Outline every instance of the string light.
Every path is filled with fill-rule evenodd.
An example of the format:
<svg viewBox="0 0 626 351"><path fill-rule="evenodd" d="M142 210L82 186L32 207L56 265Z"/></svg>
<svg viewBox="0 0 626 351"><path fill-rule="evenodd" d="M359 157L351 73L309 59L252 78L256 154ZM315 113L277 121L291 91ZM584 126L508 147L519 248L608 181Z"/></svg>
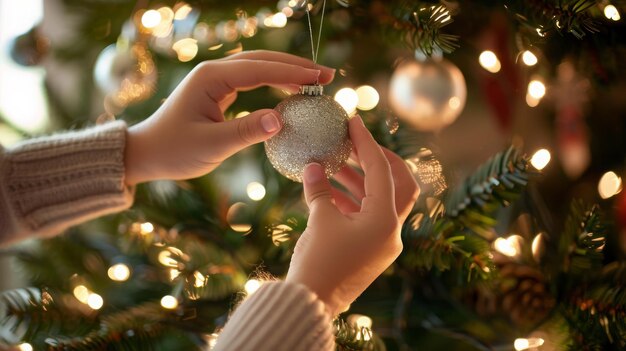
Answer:
<svg viewBox="0 0 626 351"><path fill-rule="evenodd" d="M90 293L90 291L83 285L77 285L73 290L73 294L76 298L79 301L84 304L87 304Z"/></svg>
<svg viewBox="0 0 626 351"><path fill-rule="evenodd" d="M206 276L200 272L198 271L197 270L194 274L195 282L194 281L194 286L198 288L205 286L208 278L208 276Z"/></svg>
<svg viewBox="0 0 626 351"><path fill-rule="evenodd" d="M539 347L543 345L544 343L544 339L540 338L519 338L514 341L514 347L516 351L520 351Z"/></svg>
<svg viewBox="0 0 626 351"><path fill-rule="evenodd" d="M153 232L154 231L154 227L152 223L148 222L145 222L140 224L140 232L145 235Z"/></svg>
<svg viewBox="0 0 626 351"><path fill-rule="evenodd" d="M602 199L607 199L621 192L622 188L622 179L615 173L613 171L609 171L604 174L601 178L598 184L598 192Z"/></svg>
<svg viewBox="0 0 626 351"><path fill-rule="evenodd" d="M156 27L160 23L162 19L161 15L159 11L153 10L148 10L142 15L141 20L142 25L146 28L150 29Z"/></svg>
<svg viewBox="0 0 626 351"><path fill-rule="evenodd" d="M261 286L261 282L259 280L255 279L250 279L245 283L244 288L247 294L250 295L257 291L260 287Z"/></svg>
<svg viewBox="0 0 626 351"><path fill-rule="evenodd" d="M494 241L494 248L499 252L507 256L512 257L518 256L521 252L521 243L523 242L523 238L518 235L512 235L507 238L499 238Z"/></svg>
<svg viewBox="0 0 626 351"><path fill-rule="evenodd" d="M492 73L496 73L500 71L501 67L501 63L494 52L488 50L482 52L479 57L479 62L482 67L488 71Z"/></svg>
<svg viewBox="0 0 626 351"><path fill-rule="evenodd" d="M177 20L182 20L186 18L191 12L192 11L192 7L185 3L181 3L177 8L174 15L174 19Z"/></svg>
<svg viewBox="0 0 626 351"><path fill-rule="evenodd" d="M168 249L161 251L158 255L157 260L164 266L174 268L178 267L178 261L173 258L172 257L172 252Z"/></svg>
<svg viewBox="0 0 626 351"><path fill-rule="evenodd" d="M365 315L355 314L351 314L353 315L348 316L347 320L349 324L356 328L360 331L365 327L368 331L363 333L362 332L364 341L367 341L371 339L371 334L369 330L371 330L373 322L371 318ZM357 339L361 339L361 331L357 335Z"/></svg>
<svg viewBox="0 0 626 351"><path fill-rule="evenodd" d="M532 242L531 247L532 253L534 258L538 261L539 261L541 253L542 253L543 233L538 233L535 237Z"/></svg>
<svg viewBox="0 0 626 351"><path fill-rule="evenodd" d="M529 82L528 89L528 95L536 99L540 99L544 97L546 92L546 88L543 82L542 82L538 80L533 80Z"/></svg>
<svg viewBox="0 0 626 351"><path fill-rule="evenodd" d="M166 309L174 309L178 307L178 303L177 299L174 296L169 295L163 296L160 302L161 306Z"/></svg>
<svg viewBox="0 0 626 351"><path fill-rule="evenodd" d="M522 60L525 65L529 66L533 66L537 64L538 63L538 59L536 55L532 52L528 50L527 50L523 52L522 56Z"/></svg>
<svg viewBox="0 0 626 351"><path fill-rule="evenodd" d="M103 305L104 302L102 297L99 295L95 293L90 293L87 299L87 305L91 308L95 310L99 310Z"/></svg>
<svg viewBox="0 0 626 351"><path fill-rule="evenodd" d="M287 18L286 14L282 12L278 12L272 16L272 26L278 28L282 28L283 26L284 28L287 23Z"/></svg>
<svg viewBox="0 0 626 351"><path fill-rule="evenodd" d="M541 100L533 97L529 94L527 92L526 97L526 102L529 107L537 107Z"/></svg>
<svg viewBox="0 0 626 351"><path fill-rule="evenodd" d="M359 99L357 94L355 90L349 87L345 87L336 92L334 98L344 109L348 114L352 114L356 109Z"/></svg>
<svg viewBox="0 0 626 351"><path fill-rule="evenodd" d="M130 270L128 266L122 263L118 263L110 267L107 272L110 279L116 281L127 281L130 276Z"/></svg>
<svg viewBox="0 0 626 351"><path fill-rule="evenodd" d="M170 269L170 280L175 280L181 273L182 272L176 269Z"/></svg>
<svg viewBox="0 0 626 351"><path fill-rule="evenodd" d="M179 61L183 62L187 62L192 60L198 53L198 49L197 40L192 38L185 38L176 42L172 45L172 49L177 53L177 57Z"/></svg>
<svg viewBox="0 0 626 351"><path fill-rule="evenodd" d="M357 107L359 109L365 111L371 110L376 107L379 101L380 97L376 89L368 85L364 85L356 88L356 93L358 98Z"/></svg>
<svg viewBox="0 0 626 351"><path fill-rule="evenodd" d="M20 351L33 351L33 348L31 344L27 343L24 343L17 345L17 349Z"/></svg>
<svg viewBox="0 0 626 351"><path fill-rule="evenodd" d="M604 8L604 14L607 19L610 19L614 21L619 21L621 18L620 14L618 10L614 5L610 4Z"/></svg>
<svg viewBox="0 0 626 351"><path fill-rule="evenodd" d="M551 160L551 156L550 152L546 149L540 149L535 152L531 158L530 162L532 166L538 170L541 170L545 168L550 161Z"/></svg>
<svg viewBox="0 0 626 351"><path fill-rule="evenodd" d="M247 194L250 199L254 201L259 201L263 199L266 194L266 190L264 186L258 182L252 182L248 184L246 188Z"/></svg>
<svg viewBox="0 0 626 351"><path fill-rule="evenodd" d="M252 225L244 221L241 217L246 217L246 213L249 206L244 203L238 202L231 206L227 212L226 218L232 230L242 233L247 233L251 231Z"/></svg>

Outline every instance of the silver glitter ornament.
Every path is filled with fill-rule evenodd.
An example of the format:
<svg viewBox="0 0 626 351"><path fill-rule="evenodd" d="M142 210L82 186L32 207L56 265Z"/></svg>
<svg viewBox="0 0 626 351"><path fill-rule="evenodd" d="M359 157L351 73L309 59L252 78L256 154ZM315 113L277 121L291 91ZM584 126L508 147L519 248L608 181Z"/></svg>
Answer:
<svg viewBox="0 0 626 351"><path fill-rule="evenodd" d="M323 90L321 86L316 85L302 86L299 94L291 96L278 104L276 108L282 119L282 128L280 132L265 142L265 150L268 158L276 170L287 178L297 182L302 182L302 175L306 165L313 162L319 163L324 167L327 177L331 176L342 168L349 157L352 147L348 131L348 123L349 117L345 110L332 98L322 94Z"/></svg>

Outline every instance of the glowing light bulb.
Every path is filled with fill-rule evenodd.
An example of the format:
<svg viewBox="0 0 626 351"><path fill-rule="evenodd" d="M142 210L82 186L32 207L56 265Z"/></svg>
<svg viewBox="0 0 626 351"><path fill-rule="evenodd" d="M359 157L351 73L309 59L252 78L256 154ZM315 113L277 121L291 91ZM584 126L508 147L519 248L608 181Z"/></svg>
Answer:
<svg viewBox="0 0 626 351"><path fill-rule="evenodd" d="M197 55L198 49L197 40L192 38L185 38L176 42L172 45L172 49L177 53L177 57L179 61L183 62L187 62L193 59Z"/></svg>
<svg viewBox="0 0 626 351"><path fill-rule="evenodd" d="M495 53L487 50L482 52L479 57L479 62L482 67L491 73L495 73L499 72L501 68L501 64Z"/></svg>
<svg viewBox="0 0 626 351"><path fill-rule="evenodd" d="M259 201L263 199L266 194L266 190L264 186L258 182L252 182L247 185L246 189L248 197L254 201Z"/></svg>
<svg viewBox="0 0 626 351"><path fill-rule="evenodd" d="M140 230L141 234L148 234L153 232L154 231L154 227L152 223L148 222L143 222L145 223L140 224Z"/></svg>
<svg viewBox="0 0 626 351"><path fill-rule="evenodd" d="M127 281L130 276L130 270L128 266L122 263L118 263L110 267L107 272L110 279L116 281Z"/></svg>
<svg viewBox="0 0 626 351"><path fill-rule="evenodd" d="M250 295L257 291L260 287L261 286L261 282L258 280L254 279L250 279L245 283L244 288L247 294Z"/></svg>
<svg viewBox="0 0 626 351"><path fill-rule="evenodd" d="M87 300L87 305L91 308L95 310L99 310L102 307L104 302L102 297L99 295L95 293L90 293Z"/></svg>
<svg viewBox="0 0 626 351"><path fill-rule="evenodd" d="M357 107L359 109L365 111L371 110L376 107L380 99L380 97L376 89L368 85L364 85L356 88L356 93L358 98Z"/></svg>
<svg viewBox="0 0 626 351"><path fill-rule="evenodd" d="M348 315L347 321L354 326L355 326L360 329L361 328L372 328L372 326L373 322L371 318L365 315L357 314L353 314L349 316Z"/></svg>
<svg viewBox="0 0 626 351"><path fill-rule="evenodd" d="M194 281L194 286L198 288L205 286L207 281L208 277L202 274L201 272L197 271L194 273L195 283Z"/></svg>
<svg viewBox="0 0 626 351"><path fill-rule="evenodd" d="M514 347L516 351L520 351L525 350L532 348L536 348L542 346L544 343L544 339L540 338L531 338L527 339L523 338L519 338L514 341Z"/></svg>
<svg viewBox="0 0 626 351"><path fill-rule="evenodd" d="M523 240L522 236L516 235L512 235L507 238L499 238L494 241L494 248L499 252L507 256L513 257L518 256L521 252L521 244Z"/></svg>
<svg viewBox="0 0 626 351"><path fill-rule="evenodd" d="M523 52L522 56L522 60L525 65L529 66L533 66L538 63L538 59L536 55L532 52L528 50L527 50Z"/></svg>
<svg viewBox="0 0 626 351"><path fill-rule="evenodd" d="M531 248L534 258L538 258L541 253L541 249L543 238L543 233L538 233L532 241Z"/></svg>
<svg viewBox="0 0 626 351"><path fill-rule="evenodd" d="M622 188L622 179L617 174L612 171L608 171L601 178L598 184L598 190L599 194L603 199L607 199L621 192Z"/></svg>
<svg viewBox="0 0 626 351"><path fill-rule="evenodd" d="M248 212L248 205L241 202L237 202L230 206L227 212L226 218L232 230L242 233L247 233L251 231L252 225L248 221L246 213Z"/></svg>
<svg viewBox="0 0 626 351"><path fill-rule="evenodd" d="M87 304L90 293L90 291L83 285L78 285L73 289L73 293L77 300L84 304Z"/></svg>
<svg viewBox="0 0 626 351"><path fill-rule="evenodd" d="M541 100L533 97L529 94L527 92L526 97L526 102L529 107L534 107L538 106Z"/></svg>
<svg viewBox="0 0 626 351"><path fill-rule="evenodd" d="M540 149L533 154L530 161L532 166L538 170L541 170L545 168L550 161L551 159L551 155L549 151L545 149Z"/></svg>
<svg viewBox="0 0 626 351"><path fill-rule="evenodd" d="M161 306L166 309L174 309L179 306L178 305L178 301L177 300L174 296L169 295L163 296L160 302Z"/></svg>
<svg viewBox="0 0 626 351"><path fill-rule="evenodd" d="M150 29L155 27L160 24L160 23L162 19L160 12L155 10L148 10L142 15L141 20L142 25L146 28Z"/></svg>
<svg viewBox="0 0 626 351"><path fill-rule="evenodd" d="M179 20L185 19L189 14L192 10L191 6L185 3L184 3L177 8L174 15L174 19Z"/></svg>
<svg viewBox="0 0 626 351"><path fill-rule="evenodd" d="M528 89L528 94L532 97L536 99L540 99L544 97L546 92L546 89L545 84L538 80L531 80L533 81L529 82Z"/></svg>
<svg viewBox="0 0 626 351"><path fill-rule="evenodd" d="M33 351L33 348L31 344L27 343L24 343L17 345L17 349L20 351Z"/></svg>
<svg viewBox="0 0 626 351"><path fill-rule="evenodd" d="M356 109L359 99L357 94L355 90L351 88L345 87L347 88L343 88L336 92L334 98L344 109L348 114L352 114Z"/></svg>
<svg viewBox="0 0 626 351"><path fill-rule="evenodd" d="M618 10L614 5L610 4L604 8L604 13L605 17L614 21L619 21L621 18L620 14Z"/></svg>
<svg viewBox="0 0 626 351"><path fill-rule="evenodd" d="M284 27L287 23L287 18L286 14L282 12L278 12L271 17L271 21L272 27L280 28Z"/></svg>

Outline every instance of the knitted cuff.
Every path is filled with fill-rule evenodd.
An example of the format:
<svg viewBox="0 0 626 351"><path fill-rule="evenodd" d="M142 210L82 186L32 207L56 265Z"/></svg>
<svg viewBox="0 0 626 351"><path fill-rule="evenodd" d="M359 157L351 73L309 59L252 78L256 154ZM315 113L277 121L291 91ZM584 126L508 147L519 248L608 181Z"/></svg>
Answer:
<svg viewBox="0 0 626 351"><path fill-rule="evenodd" d="M266 282L237 308L220 334L212 351L229 350L311 350L322 351L334 349L334 336L330 317L327 313L324 304L317 296L302 285L285 282Z"/></svg>
<svg viewBox="0 0 626 351"><path fill-rule="evenodd" d="M110 213L128 208L132 204L133 190L124 184L124 150L126 142L126 125L122 120L88 129L29 140L5 151L0 172L5 202L11 211L14 222L23 230L14 230L13 238L2 238L5 241L26 235L22 232L31 231L30 235L44 235L55 234L70 226Z"/></svg>

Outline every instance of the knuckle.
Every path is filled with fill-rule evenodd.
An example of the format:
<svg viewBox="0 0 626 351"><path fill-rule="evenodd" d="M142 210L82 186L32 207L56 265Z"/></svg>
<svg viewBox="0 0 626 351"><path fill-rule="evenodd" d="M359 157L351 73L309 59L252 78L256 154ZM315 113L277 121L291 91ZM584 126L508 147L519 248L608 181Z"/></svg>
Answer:
<svg viewBox="0 0 626 351"><path fill-rule="evenodd" d="M239 121L237 127L238 136L243 143L249 144L253 143L255 140L255 136L254 129L250 120L240 119L237 121Z"/></svg>

